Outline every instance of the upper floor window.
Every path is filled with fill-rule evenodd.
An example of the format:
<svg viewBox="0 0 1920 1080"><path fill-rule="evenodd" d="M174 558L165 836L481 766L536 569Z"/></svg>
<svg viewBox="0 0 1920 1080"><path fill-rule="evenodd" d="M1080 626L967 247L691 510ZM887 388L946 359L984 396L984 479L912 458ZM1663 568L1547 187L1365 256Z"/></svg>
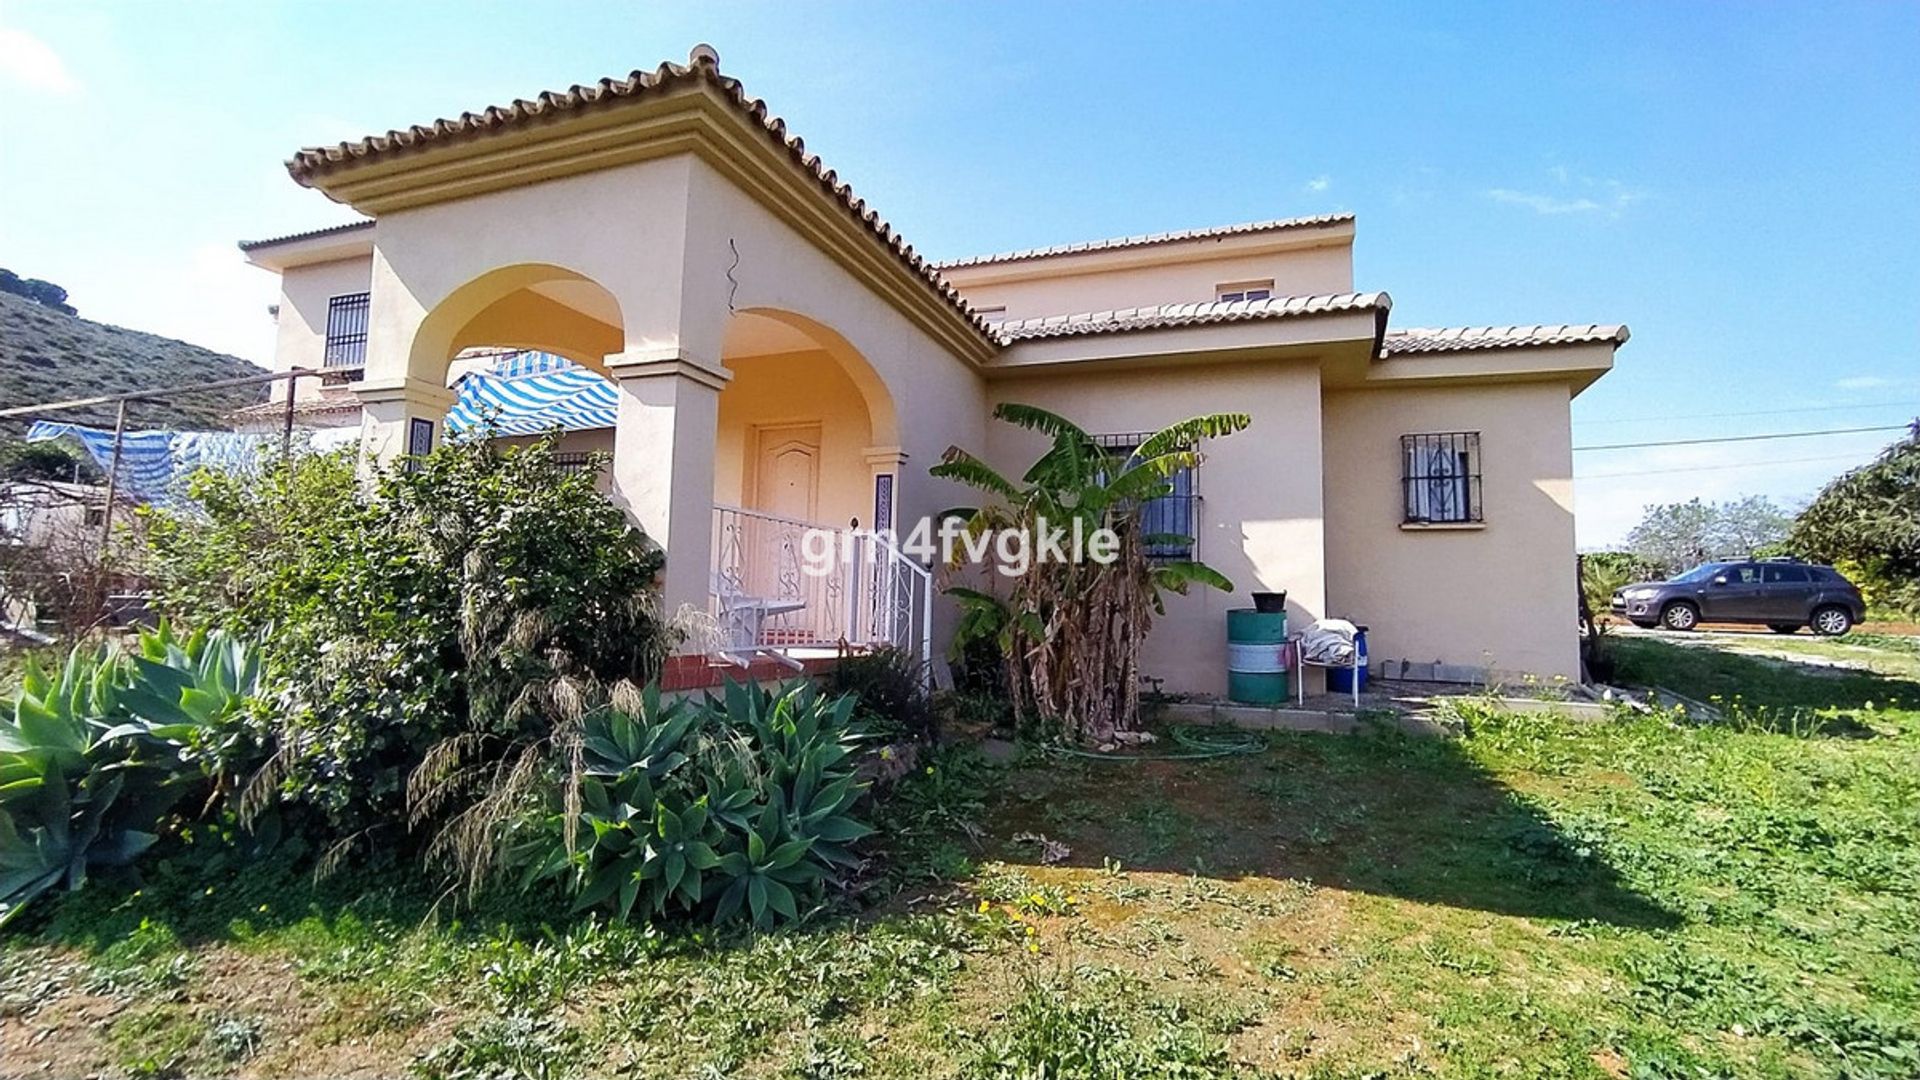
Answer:
<svg viewBox="0 0 1920 1080"><path fill-rule="evenodd" d="M328 308L323 368L339 376L326 381L353 381L358 379L365 364L370 297L367 292L333 296L329 301Z"/></svg>
<svg viewBox="0 0 1920 1080"><path fill-rule="evenodd" d="M1477 431L1402 435L1404 523L1411 524L1445 524L1478 523L1484 521L1481 496L1480 435Z"/></svg>
<svg viewBox="0 0 1920 1080"><path fill-rule="evenodd" d="M1153 561L1193 559L1197 535L1197 497L1193 469L1181 469L1170 478L1172 490L1166 495L1147 501L1141 508L1141 531L1146 540L1146 555ZM1132 464L1132 457L1150 433L1095 435L1097 445L1112 453L1124 454L1128 464Z"/></svg>
<svg viewBox="0 0 1920 1080"><path fill-rule="evenodd" d="M1268 300L1272 297L1274 284L1272 280L1254 282L1245 282L1221 284L1216 287L1216 298L1218 302L1227 303Z"/></svg>

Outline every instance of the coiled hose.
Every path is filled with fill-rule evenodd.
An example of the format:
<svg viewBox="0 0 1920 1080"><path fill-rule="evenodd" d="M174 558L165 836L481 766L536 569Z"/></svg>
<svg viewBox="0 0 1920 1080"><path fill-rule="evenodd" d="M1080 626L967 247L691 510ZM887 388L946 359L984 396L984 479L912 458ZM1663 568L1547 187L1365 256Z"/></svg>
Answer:
<svg viewBox="0 0 1920 1080"><path fill-rule="evenodd" d="M1261 753L1268 748L1268 741L1259 733L1227 726L1178 725L1168 732L1172 742L1182 748L1183 752L1156 754L1126 754L1095 752L1060 746L1049 746L1042 749L1048 755L1099 761L1131 762L1197 760Z"/></svg>

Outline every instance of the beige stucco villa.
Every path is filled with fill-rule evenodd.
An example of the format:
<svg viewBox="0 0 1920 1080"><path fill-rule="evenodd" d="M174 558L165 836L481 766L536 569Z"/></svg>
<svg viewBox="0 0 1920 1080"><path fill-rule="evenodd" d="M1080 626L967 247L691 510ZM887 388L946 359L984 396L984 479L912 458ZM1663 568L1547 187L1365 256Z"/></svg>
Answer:
<svg viewBox="0 0 1920 1080"><path fill-rule="evenodd" d="M996 402L1028 402L1063 413L1117 443L1196 413L1246 411L1253 427L1216 445L1162 513L1240 592L1177 597L1149 640L1146 667L1172 691L1218 692L1226 684L1225 612L1257 590L1285 590L1295 626L1332 614L1369 625L1374 662L1576 678L1578 673L1569 401L1608 370L1628 331L1618 325L1392 328L1388 294L1354 289L1352 215L1322 215L928 263L701 48L677 64L293 156L292 178L366 214L365 222L240 245L251 262L282 276L277 365L328 370L302 383L303 411L317 422L360 423L366 453L388 459L433 445L467 359L490 350L535 350L564 357L612 382L612 427L569 433L565 447L610 451L609 494L667 549L665 600L710 610L756 649L842 637L939 643L952 612L925 603L918 565L796 594L778 568L743 571L738 553L793 523L897 529L970 497L926 472L954 444L1017 471L1038 449L1026 433L988 419ZM885 618L871 614L874 592L899 589Z"/></svg>

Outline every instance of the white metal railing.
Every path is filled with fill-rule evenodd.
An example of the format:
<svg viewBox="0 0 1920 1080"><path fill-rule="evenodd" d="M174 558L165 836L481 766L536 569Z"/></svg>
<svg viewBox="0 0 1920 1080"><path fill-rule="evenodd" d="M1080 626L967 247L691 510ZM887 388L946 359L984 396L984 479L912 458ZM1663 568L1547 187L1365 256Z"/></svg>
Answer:
<svg viewBox="0 0 1920 1080"><path fill-rule="evenodd" d="M762 653L790 658L797 650L846 647L900 647L930 664L932 571L906 554L888 536L869 530L833 527L737 507L715 506L711 600L723 654L738 660Z"/></svg>

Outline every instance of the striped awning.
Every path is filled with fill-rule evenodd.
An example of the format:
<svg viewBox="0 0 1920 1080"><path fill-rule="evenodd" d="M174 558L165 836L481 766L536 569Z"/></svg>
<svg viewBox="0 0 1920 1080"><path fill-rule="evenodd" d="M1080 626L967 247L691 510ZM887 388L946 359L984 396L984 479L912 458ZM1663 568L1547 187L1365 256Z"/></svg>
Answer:
<svg viewBox="0 0 1920 1080"><path fill-rule="evenodd" d="M617 404L615 388L609 380L556 356L525 353L503 359L491 372L475 372L460 378L456 401L446 416L445 427L450 437L479 435L485 437L534 435L556 430L585 430L614 427Z"/></svg>

